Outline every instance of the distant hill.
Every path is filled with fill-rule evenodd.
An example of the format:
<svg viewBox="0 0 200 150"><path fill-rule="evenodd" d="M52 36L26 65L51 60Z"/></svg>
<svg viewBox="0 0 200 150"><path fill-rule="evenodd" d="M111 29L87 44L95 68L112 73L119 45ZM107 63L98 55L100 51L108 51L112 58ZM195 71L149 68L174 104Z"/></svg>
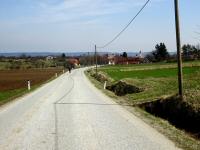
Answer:
<svg viewBox="0 0 200 150"><path fill-rule="evenodd" d="M59 53L45 52L37 52L39 53L35 52L31 53L33 52L11 52L9 53L0 53L0 56L9 57L19 57L23 55L34 57L39 56L58 56L62 54L63 53Z"/></svg>
<svg viewBox="0 0 200 150"><path fill-rule="evenodd" d="M34 57L41 56L43 57L48 56L60 56L64 53L60 52L12 52L8 53L0 53L0 56L9 57L19 57L23 55L28 56ZM78 57L79 56L88 55L88 52L68 52L70 53L65 53L66 56ZM89 53L89 55L95 54L93 53Z"/></svg>
<svg viewBox="0 0 200 150"><path fill-rule="evenodd" d="M2 53L0 51L0 56L9 57L19 57L23 55L34 57L41 56L45 57L46 56L61 56L62 54L62 52L18 52ZM66 52L65 54L66 56L75 57L90 55L90 56L95 54L93 53L95 52ZM122 53L112 52L98 52L98 55L113 54L119 55L123 53L121 52ZM139 53L133 52L127 52L128 56L132 57L137 55ZM151 52L142 52L142 55L145 56L149 54ZM170 52L171 55L176 54L175 52Z"/></svg>
<svg viewBox="0 0 200 150"><path fill-rule="evenodd" d="M62 52L12 52L8 53L0 53L0 56L9 57L19 57L23 55L28 56L34 57L41 56L45 57L46 56L58 56L62 55ZM64 54L67 56L76 57L88 55L94 55L94 52L68 52ZM119 55L122 53L110 52L98 52L98 55L113 54ZM139 53L128 53L128 56L134 56Z"/></svg>

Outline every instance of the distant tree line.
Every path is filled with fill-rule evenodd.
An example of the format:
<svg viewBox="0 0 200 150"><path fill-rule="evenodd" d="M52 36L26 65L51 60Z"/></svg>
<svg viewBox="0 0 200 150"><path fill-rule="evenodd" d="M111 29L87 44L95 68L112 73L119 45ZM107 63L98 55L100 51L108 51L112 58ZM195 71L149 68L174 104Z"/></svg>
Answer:
<svg viewBox="0 0 200 150"><path fill-rule="evenodd" d="M95 64L95 56L93 55L83 55L78 57L74 57L66 56L65 53L63 53L59 56L53 57L53 59L47 59L47 57L45 56L28 56L24 54L20 55L22 56L14 57L15 56L10 57L0 56L0 69L23 69L42 68L56 68L54 67L62 68L60 67L68 69L69 68L75 68L75 65L69 60L72 59L77 59L79 62L81 66L90 66ZM97 62L99 65L108 64L108 55L98 55L97 58Z"/></svg>
<svg viewBox="0 0 200 150"><path fill-rule="evenodd" d="M183 45L182 49L183 53L182 56L183 54L183 59L186 60L193 60L200 59L200 45L194 46L195 45L185 44L187 45Z"/></svg>
<svg viewBox="0 0 200 150"><path fill-rule="evenodd" d="M62 54L61 56L57 56L52 59L48 60L47 60L45 56L37 56L31 57L33 56L27 56L24 54L20 55L22 56L16 57L10 57L0 56L0 68L3 69L24 69L41 68L50 68L61 67L63 68L69 66L69 62L67 60L66 56Z"/></svg>
<svg viewBox="0 0 200 150"><path fill-rule="evenodd" d="M88 66L95 65L96 61L96 59L94 55L82 55L84 56L80 56L79 60L81 65L84 66ZM108 64L108 58L107 60L108 56L107 54L104 55L97 55L97 64L99 65L103 65Z"/></svg>
<svg viewBox="0 0 200 150"><path fill-rule="evenodd" d="M175 53L171 55L170 54L167 49L166 45L163 43L159 43L161 44L156 44L155 49L156 50L154 50L149 54L145 57L150 61L153 62L168 62L175 61L177 60L176 55L176 53ZM182 46L182 56L184 61L191 60L193 60L200 59L200 45L194 46L196 45L186 44Z"/></svg>

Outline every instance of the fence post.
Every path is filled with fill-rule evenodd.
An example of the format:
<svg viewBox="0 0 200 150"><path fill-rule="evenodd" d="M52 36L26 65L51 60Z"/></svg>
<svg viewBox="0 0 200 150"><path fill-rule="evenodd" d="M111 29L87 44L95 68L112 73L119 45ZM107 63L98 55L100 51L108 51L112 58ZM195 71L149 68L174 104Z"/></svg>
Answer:
<svg viewBox="0 0 200 150"><path fill-rule="evenodd" d="M104 86L104 91L106 89L107 81L105 81Z"/></svg>
<svg viewBox="0 0 200 150"><path fill-rule="evenodd" d="M29 90L31 90L31 84L29 79L27 82L28 91Z"/></svg>

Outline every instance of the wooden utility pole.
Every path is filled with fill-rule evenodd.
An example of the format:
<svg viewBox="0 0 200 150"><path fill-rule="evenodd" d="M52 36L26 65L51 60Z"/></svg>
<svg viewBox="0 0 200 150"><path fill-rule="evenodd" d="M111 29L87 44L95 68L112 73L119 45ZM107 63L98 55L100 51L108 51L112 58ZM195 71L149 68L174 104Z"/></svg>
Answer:
<svg viewBox="0 0 200 150"><path fill-rule="evenodd" d="M175 10L175 17L176 29L176 33L177 49L177 53L178 69L178 80L179 92L179 96L181 99L182 101L183 99L183 80L182 65L182 55L181 48L180 33L179 17L179 5L178 0L174 0Z"/></svg>
<svg viewBox="0 0 200 150"><path fill-rule="evenodd" d="M96 70L96 76L97 74L97 48L95 44L95 58Z"/></svg>

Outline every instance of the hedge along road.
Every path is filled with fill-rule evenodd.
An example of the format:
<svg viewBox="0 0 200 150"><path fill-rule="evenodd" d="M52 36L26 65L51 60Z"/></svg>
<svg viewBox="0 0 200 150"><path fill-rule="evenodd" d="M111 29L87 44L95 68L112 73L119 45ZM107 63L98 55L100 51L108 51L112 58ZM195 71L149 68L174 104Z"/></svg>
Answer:
<svg viewBox="0 0 200 150"><path fill-rule="evenodd" d="M49 149L60 150L103 150L125 150L129 149L133 150L157 150L163 149L161 150L177 149L174 144L161 134L127 111L122 107L103 94L92 85L84 75L84 69L79 69L77 70L73 70L71 74L68 73L64 74L52 82L48 83L36 91L0 108L0 149L5 150L20 150L24 149L33 150L45 150Z"/></svg>

